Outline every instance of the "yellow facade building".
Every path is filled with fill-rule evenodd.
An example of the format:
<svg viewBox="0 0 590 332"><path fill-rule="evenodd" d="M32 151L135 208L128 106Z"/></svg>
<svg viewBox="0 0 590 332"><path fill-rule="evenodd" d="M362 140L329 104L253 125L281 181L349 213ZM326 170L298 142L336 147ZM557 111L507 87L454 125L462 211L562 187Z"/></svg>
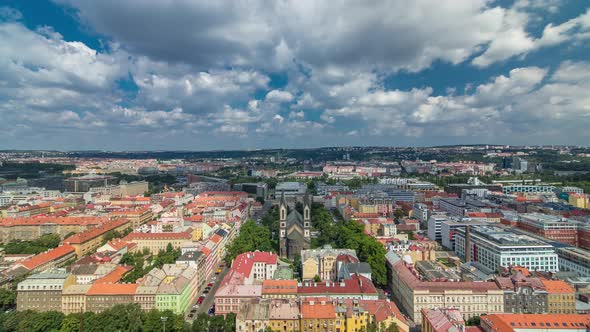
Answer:
<svg viewBox="0 0 590 332"><path fill-rule="evenodd" d="M577 208L585 209L589 209L590 207L590 202L589 198L587 194L581 194L573 193L569 195L569 204L572 205Z"/></svg>
<svg viewBox="0 0 590 332"><path fill-rule="evenodd" d="M547 305L548 313L553 314L569 314L576 313L576 306L575 289L563 280L546 280L542 279L542 281L545 286L547 293Z"/></svg>
<svg viewBox="0 0 590 332"><path fill-rule="evenodd" d="M125 231L131 227L131 222L127 220L116 220L114 221L108 222L96 227L90 228L82 232L76 234L64 239L64 244L68 244L74 247L79 258L86 255L94 252L97 248L103 244L105 236L108 232L118 232L120 233Z"/></svg>

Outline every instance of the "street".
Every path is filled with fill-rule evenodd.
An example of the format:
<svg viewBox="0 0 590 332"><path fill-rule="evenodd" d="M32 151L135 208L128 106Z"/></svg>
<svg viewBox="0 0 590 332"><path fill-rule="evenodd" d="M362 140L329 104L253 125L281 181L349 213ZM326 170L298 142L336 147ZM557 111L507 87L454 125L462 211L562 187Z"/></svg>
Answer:
<svg viewBox="0 0 590 332"><path fill-rule="evenodd" d="M187 318L187 320L191 320L195 319L198 314L203 313L207 313L209 309L214 303L214 296L221 282L229 270L229 266L225 266L220 274L215 276L218 278L215 280L214 284L209 292L206 296L202 304L198 307L196 312L194 313L192 318ZM202 290L192 302L191 309L192 311L192 307L196 302L199 296L201 296L202 292L213 276L211 276L204 286Z"/></svg>
<svg viewBox="0 0 590 332"><path fill-rule="evenodd" d="M273 201L271 200L266 200L261 209L252 215L252 219L256 221L257 224L259 224L261 220L272 206L273 205Z"/></svg>

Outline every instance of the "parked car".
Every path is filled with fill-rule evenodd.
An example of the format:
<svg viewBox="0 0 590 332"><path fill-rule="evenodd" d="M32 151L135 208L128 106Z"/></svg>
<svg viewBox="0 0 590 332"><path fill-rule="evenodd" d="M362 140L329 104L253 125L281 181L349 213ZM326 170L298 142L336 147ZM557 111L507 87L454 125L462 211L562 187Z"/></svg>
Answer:
<svg viewBox="0 0 590 332"><path fill-rule="evenodd" d="M202 304L205 298L206 297L203 296L199 297L197 301L197 305L198 305Z"/></svg>
<svg viewBox="0 0 590 332"><path fill-rule="evenodd" d="M214 283L209 283L208 282L207 287L213 287Z"/></svg>

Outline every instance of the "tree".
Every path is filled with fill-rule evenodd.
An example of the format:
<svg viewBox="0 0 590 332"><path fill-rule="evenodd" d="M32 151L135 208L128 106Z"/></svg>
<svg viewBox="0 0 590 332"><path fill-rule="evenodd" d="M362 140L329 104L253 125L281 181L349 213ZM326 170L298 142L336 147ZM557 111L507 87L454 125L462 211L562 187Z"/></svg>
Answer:
<svg viewBox="0 0 590 332"><path fill-rule="evenodd" d="M466 321L466 325L469 326L479 326L480 324L480 316L473 316Z"/></svg>
<svg viewBox="0 0 590 332"><path fill-rule="evenodd" d="M321 282L322 281L320 277L317 275L314 276L314 281L317 282Z"/></svg>
<svg viewBox="0 0 590 332"><path fill-rule="evenodd" d="M377 285L382 286L386 285L387 279L386 262L385 257L386 251L382 244L372 237L364 233L364 226L354 221L344 221L334 224L330 213L320 204L313 203L312 206L312 224L315 230L319 232L318 238L312 239L312 247L320 247L326 244L330 244L337 248L349 248L355 250L359 259L364 262L367 262L371 267L373 280Z"/></svg>
<svg viewBox="0 0 590 332"><path fill-rule="evenodd" d="M16 292L11 290L3 289L0 288L0 309L2 310L6 310L15 306L16 298Z"/></svg>
<svg viewBox="0 0 590 332"><path fill-rule="evenodd" d="M54 248L58 246L61 240L58 234L45 234L37 239L30 241L25 241L15 240L11 241L5 245L4 249L6 254L37 254L48 250Z"/></svg>
<svg viewBox="0 0 590 332"><path fill-rule="evenodd" d="M45 312L37 313L33 314L29 319L23 320L18 324L18 331L22 331L41 332L48 331L59 330L62 324L64 318L64 314L60 312L52 311Z"/></svg>
<svg viewBox="0 0 590 332"><path fill-rule="evenodd" d="M80 330L81 322L80 315L75 314L71 314L66 316L62 322L62 323L61 327L59 331L62 332L79 332Z"/></svg>
<svg viewBox="0 0 590 332"><path fill-rule="evenodd" d="M195 332L206 332L208 328L209 324L209 316L205 313L200 313L193 322L192 327L192 331Z"/></svg>
<svg viewBox="0 0 590 332"><path fill-rule="evenodd" d="M404 216L405 215L403 210L399 208L394 211L394 215L397 220L402 219Z"/></svg>
<svg viewBox="0 0 590 332"><path fill-rule="evenodd" d="M226 262L229 264L238 255L242 253L256 250L263 251L276 251L271 240L271 235L269 229L266 227L257 225L254 221L248 220L241 227L239 236L237 237L227 249Z"/></svg>

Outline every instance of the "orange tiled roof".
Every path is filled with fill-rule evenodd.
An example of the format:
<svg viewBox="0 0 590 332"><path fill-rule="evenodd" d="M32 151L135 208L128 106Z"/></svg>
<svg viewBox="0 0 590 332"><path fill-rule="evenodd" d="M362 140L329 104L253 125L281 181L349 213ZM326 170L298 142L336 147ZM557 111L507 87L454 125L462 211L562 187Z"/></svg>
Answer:
<svg viewBox="0 0 590 332"><path fill-rule="evenodd" d="M30 218L26 217L8 218L0 218L0 226L32 226L46 224L76 225L98 225L108 221L108 218L104 217L85 216L83 217L58 217L44 216L42 217L38 217Z"/></svg>
<svg viewBox="0 0 590 332"><path fill-rule="evenodd" d="M64 243L71 244L80 244L86 242L99 236L109 231L117 228L130 222L126 220L115 220L101 225L96 227L91 228L77 234L71 236L64 240Z"/></svg>
<svg viewBox="0 0 590 332"><path fill-rule="evenodd" d="M138 284L134 283L128 284L106 283L94 283L88 291L86 295L135 295Z"/></svg>
<svg viewBox="0 0 590 332"><path fill-rule="evenodd" d="M549 280L541 279L542 283L544 284L546 289L549 294L554 293L569 293L573 294L575 291L573 287L571 286L566 282L562 280Z"/></svg>
<svg viewBox="0 0 590 332"><path fill-rule="evenodd" d="M301 304L301 314L303 319L334 319L336 316L335 308L332 302L323 302L326 304L322 304L321 302L310 301L310 302Z"/></svg>
<svg viewBox="0 0 590 332"><path fill-rule="evenodd" d="M491 331L498 332L511 332L517 330L547 330L560 329L564 330L569 329L574 330L578 330L590 327L590 314L581 315L579 314L494 314L481 316L482 326L487 326L491 327Z"/></svg>
<svg viewBox="0 0 590 332"><path fill-rule="evenodd" d="M133 269L131 266L124 266L118 265L113 271L106 275L96 280L95 283L115 283L121 280L124 275L128 272Z"/></svg>
<svg viewBox="0 0 590 332"><path fill-rule="evenodd" d="M525 267L523 266L514 266L510 269L513 271L522 273L525 277L527 277L531 276L531 274L529 270Z"/></svg>
<svg viewBox="0 0 590 332"><path fill-rule="evenodd" d="M32 270L42 265L70 254L76 251L73 246L65 244L67 245L62 245L43 253L34 256L20 263L23 266L29 270Z"/></svg>
<svg viewBox="0 0 590 332"><path fill-rule="evenodd" d="M211 238L211 241L216 242L214 243L219 243L223 238L219 235L218 234L214 234Z"/></svg>
<svg viewBox="0 0 590 332"><path fill-rule="evenodd" d="M270 279L262 281L262 294L297 294L297 280L275 280Z"/></svg>

